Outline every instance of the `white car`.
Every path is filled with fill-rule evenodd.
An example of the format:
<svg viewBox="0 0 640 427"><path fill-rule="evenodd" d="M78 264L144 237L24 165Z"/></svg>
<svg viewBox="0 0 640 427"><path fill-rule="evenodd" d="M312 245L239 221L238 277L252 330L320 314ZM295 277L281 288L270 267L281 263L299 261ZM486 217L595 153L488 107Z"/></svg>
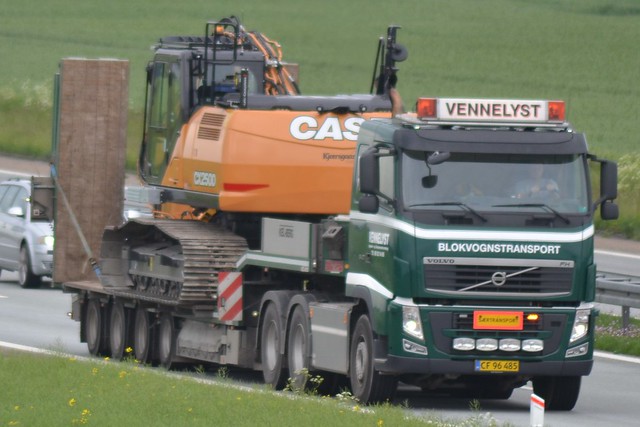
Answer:
<svg viewBox="0 0 640 427"><path fill-rule="evenodd" d="M45 220L32 220L30 203L31 181L24 179L12 179L0 183L0 270L18 271L18 280L21 287L40 287L43 276L51 276L52 272L54 239L53 234L53 223Z"/></svg>

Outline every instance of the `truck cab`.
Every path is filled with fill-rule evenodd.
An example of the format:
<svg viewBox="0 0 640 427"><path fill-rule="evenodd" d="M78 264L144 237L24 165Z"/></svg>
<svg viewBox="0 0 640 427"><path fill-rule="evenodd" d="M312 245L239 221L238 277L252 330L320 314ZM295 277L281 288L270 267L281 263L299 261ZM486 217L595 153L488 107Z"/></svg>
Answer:
<svg viewBox="0 0 640 427"><path fill-rule="evenodd" d="M350 269L346 279L348 295L367 295L376 314L372 327L388 353L376 355L376 369L382 374L394 374L425 389L442 388L479 397L508 397L513 389L533 380L534 390L546 399L548 408L571 410L578 396L581 377L590 373L593 361L595 266L593 255L594 213L600 206L602 219L616 219L618 211L615 204L617 165L588 154L585 135L574 131L564 118L564 102L542 101L425 98L418 101L416 115L364 122L360 132L349 227ZM589 173L589 161L600 162L600 196L594 201Z"/></svg>

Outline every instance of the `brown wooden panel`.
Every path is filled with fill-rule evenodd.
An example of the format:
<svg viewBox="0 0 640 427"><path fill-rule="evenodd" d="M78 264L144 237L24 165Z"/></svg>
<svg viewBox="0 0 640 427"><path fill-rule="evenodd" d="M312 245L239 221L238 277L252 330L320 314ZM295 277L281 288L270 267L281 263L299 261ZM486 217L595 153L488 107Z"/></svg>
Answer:
<svg viewBox="0 0 640 427"><path fill-rule="evenodd" d="M99 258L101 237L104 226L120 224L122 218L128 99L128 85L129 65L127 60L67 58L60 62L60 92L57 107L59 111L58 146L56 165L60 185L66 196L95 258ZM54 267L53 279L55 283L96 279L89 263L89 257L82 244L67 208L58 193L56 201Z"/></svg>

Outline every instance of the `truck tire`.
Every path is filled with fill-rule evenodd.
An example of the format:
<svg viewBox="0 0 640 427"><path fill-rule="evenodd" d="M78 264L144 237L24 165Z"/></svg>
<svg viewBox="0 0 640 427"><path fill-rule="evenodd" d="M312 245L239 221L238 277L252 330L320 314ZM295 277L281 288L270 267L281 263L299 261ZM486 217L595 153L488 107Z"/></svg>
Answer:
<svg viewBox="0 0 640 427"><path fill-rule="evenodd" d="M297 390L304 389L310 374L310 357L311 351L310 330L308 318L302 306L298 305L294 310L289 323L288 337L287 341L288 345L287 359L288 363L289 378L292 386Z"/></svg>
<svg viewBox="0 0 640 427"><path fill-rule="evenodd" d="M327 395L332 396L339 392L340 387L348 387L344 380L345 376L336 373L323 371L316 371L311 369L311 353L312 349L311 332L308 313L303 305L297 305L294 310L288 325L287 345L288 379L291 385L297 390L311 390L316 393L323 396ZM322 380L320 384L316 383L310 383L309 380L315 380L319 378Z"/></svg>
<svg viewBox="0 0 640 427"><path fill-rule="evenodd" d="M573 409L577 401L579 395L581 383L581 376L569 376L567 377L537 377L532 380L534 393L545 400L545 409L553 411L569 411Z"/></svg>
<svg viewBox="0 0 640 427"><path fill-rule="evenodd" d="M152 327L149 314L143 307L138 306L135 313L134 330L133 334L134 348L134 353L137 360L141 363L147 363L151 362L153 340L152 339Z"/></svg>
<svg viewBox="0 0 640 427"><path fill-rule="evenodd" d="M105 335L105 318L103 309L101 303L98 299L89 299L84 319L84 329L88 350L91 355L98 356L102 356L106 355Z"/></svg>
<svg viewBox="0 0 640 427"><path fill-rule="evenodd" d="M125 349L131 345L129 337L130 333L129 321L129 314L122 301L116 300L112 305L110 316L109 331L109 342L111 357L116 360L120 360L124 357Z"/></svg>
<svg viewBox="0 0 640 427"><path fill-rule="evenodd" d="M158 354L159 364L169 370L175 363L176 344L177 336L177 331L174 318L170 313L163 313L160 318L157 340L158 342Z"/></svg>
<svg viewBox="0 0 640 427"><path fill-rule="evenodd" d="M373 332L369 318L365 313L357 321L352 336L350 350L350 366L349 371L351 388L354 396L361 402L365 404L378 403L393 399L397 388L397 379L393 376L382 375L375 370L374 363L373 340Z"/></svg>
<svg viewBox="0 0 640 427"><path fill-rule="evenodd" d="M281 313L275 303L269 303L264 313L264 318L262 323L261 338L261 357L263 377L265 382L277 390L284 388L286 381L286 377L284 367L284 357L280 351L281 345L281 340L283 329Z"/></svg>
<svg viewBox="0 0 640 427"><path fill-rule="evenodd" d="M27 245L23 244L20 249L19 260L18 280L19 284L22 288L37 288L41 286L42 280L41 276L39 276L33 273L32 268L31 262Z"/></svg>

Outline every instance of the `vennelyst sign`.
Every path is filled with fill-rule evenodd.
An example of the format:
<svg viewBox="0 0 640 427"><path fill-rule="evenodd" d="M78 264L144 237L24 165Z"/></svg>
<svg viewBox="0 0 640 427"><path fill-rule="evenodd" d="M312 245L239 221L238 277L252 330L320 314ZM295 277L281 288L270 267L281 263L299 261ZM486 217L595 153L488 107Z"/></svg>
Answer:
<svg viewBox="0 0 640 427"><path fill-rule="evenodd" d="M565 106L564 101L533 100L484 99L450 98L420 98L418 102L418 116L424 119L433 119L444 122L503 123L544 124L550 125L562 123L565 117Z"/></svg>
<svg viewBox="0 0 640 427"><path fill-rule="evenodd" d="M547 114L546 101L527 101L501 100L455 99L439 99L438 108L438 117L447 120L506 120L529 121L543 122L547 120Z"/></svg>

